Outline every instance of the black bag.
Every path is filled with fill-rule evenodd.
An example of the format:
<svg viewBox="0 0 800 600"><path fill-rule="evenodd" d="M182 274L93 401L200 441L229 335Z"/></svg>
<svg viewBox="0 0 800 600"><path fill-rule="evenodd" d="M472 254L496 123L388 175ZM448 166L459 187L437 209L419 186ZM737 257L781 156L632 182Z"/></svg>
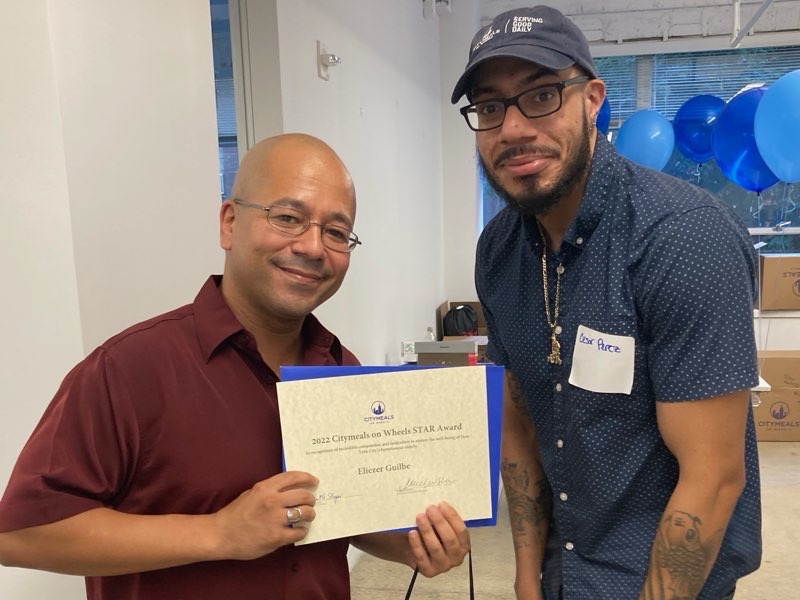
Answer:
<svg viewBox="0 0 800 600"><path fill-rule="evenodd" d="M470 304L460 304L449 309L443 318L443 335L448 336L474 336L478 335L478 321L475 309Z"/></svg>

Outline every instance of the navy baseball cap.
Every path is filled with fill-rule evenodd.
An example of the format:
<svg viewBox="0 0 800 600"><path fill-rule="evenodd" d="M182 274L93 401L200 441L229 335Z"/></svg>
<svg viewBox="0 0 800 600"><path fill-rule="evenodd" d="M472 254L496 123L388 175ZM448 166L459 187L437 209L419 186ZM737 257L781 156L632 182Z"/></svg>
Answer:
<svg viewBox="0 0 800 600"><path fill-rule="evenodd" d="M569 19L556 9L544 5L507 11L495 17L491 24L479 30L472 40L467 66L455 86L451 99L454 105L468 90L471 78L478 66L490 59L501 57L512 57L535 63L554 71L577 65L593 78L597 77L587 40L581 30Z"/></svg>

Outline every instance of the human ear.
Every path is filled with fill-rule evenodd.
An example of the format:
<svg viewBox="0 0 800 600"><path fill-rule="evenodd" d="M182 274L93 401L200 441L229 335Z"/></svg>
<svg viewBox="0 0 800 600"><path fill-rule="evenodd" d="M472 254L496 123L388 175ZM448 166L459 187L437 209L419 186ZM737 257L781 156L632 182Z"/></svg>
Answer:
<svg viewBox="0 0 800 600"><path fill-rule="evenodd" d="M219 219L220 225L220 245L223 250L230 250L231 246L231 241L235 219L235 206L232 200L225 200L220 207Z"/></svg>

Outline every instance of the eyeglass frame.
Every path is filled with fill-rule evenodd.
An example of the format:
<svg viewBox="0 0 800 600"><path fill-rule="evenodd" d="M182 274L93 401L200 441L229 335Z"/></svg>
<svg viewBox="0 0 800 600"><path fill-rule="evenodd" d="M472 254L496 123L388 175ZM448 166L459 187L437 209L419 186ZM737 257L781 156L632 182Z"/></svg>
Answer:
<svg viewBox="0 0 800 600"><path fill-rule="evenodd" d="M572 78L551 83L538 85L523 91L515 96L502 98L491 98L467 105L460 108L459 110L471 130L477 132L489 131L501 127L503 124L507 115L507 111L510 106L516 107L522 115L529 119L542 118L553 114L559 111L563 105L563 92L565 88L573 85L591 80L592 77L585 75L580 75ZM553 110L543 114L532 116L527 115L519 104L519 98L537 90L550 87L558 90L559 102L557 107ZM502 118L498 124L494 126L485 128L474 128L470 122L468 113L477 113L477 106L490 102L498 102L502 104L503 108L503 113Z"/></svg>
<svg viewBox="0 0 800 600"><path fill-rule="evenodd" d="M234 197L231 201L236 205L263 210L267 215L267 223L275 230L293 237L298 237L307 231L312 224L317 225L322 232L324 227L331 227L347 232L349 244L347 249L339 249L331 247L325 242L326 238L323 234L321 237L323 244L326 248L332 251L349 254L353 252L357 246L363 243L353 231L341 226L328 223L321 223L311 219L301 211L293 207L279 204L271 206L265 206L245 201ZM301 231L294 232L285 230L278 227L268 218L271 210L276 207L291 210L303 216L308 221Z"/></svg>

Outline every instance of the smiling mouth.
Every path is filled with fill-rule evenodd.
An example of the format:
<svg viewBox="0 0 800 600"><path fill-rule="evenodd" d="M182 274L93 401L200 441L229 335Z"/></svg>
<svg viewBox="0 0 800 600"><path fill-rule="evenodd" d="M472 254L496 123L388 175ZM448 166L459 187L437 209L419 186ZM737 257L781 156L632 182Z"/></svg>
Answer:
<svg viewBox="0 0 800 600"><path fill-rule="evenodd" d="M548 148L525 145L507 149L501 153L494 162L495 169L505 168L513 170L524 170L529 169L534 171L538 171L551 161L558 158L558 153Z"/></svg>
<svg viewBox="0 0 800 600"><path fill-rule="evenodd" d="M545 169L552 161L553 157L549 155L538 155L523 155L500 161L498 161L497 168L503 169L514 175L519 177L533 175L538 173Z"/></svg>
<svg viewBox="0 0 800 600"><path fill-rule="evenodd" d="M319 273L309 272L288 267L278 267L283 271L294 278L294 279L302 282L313 283L321 282L324 278L323 274Z"/></svg>

